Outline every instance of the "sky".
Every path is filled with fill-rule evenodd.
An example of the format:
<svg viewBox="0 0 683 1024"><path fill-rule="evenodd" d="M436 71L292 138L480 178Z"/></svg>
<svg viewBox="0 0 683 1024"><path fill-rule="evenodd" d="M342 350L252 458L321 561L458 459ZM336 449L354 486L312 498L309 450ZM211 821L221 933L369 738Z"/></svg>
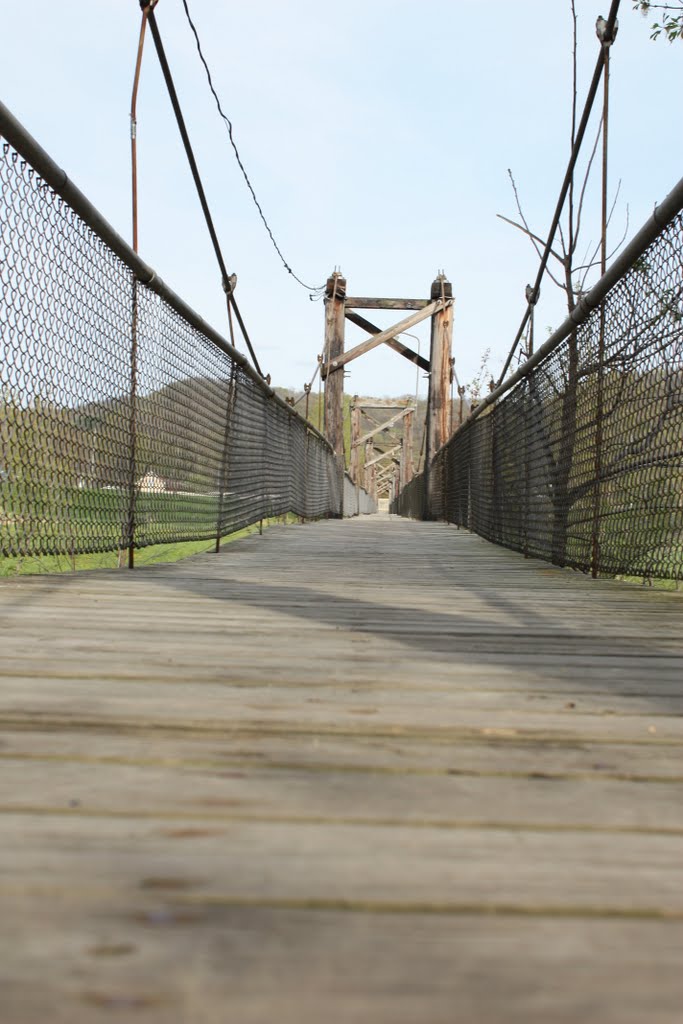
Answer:
<svg viewBox="0 0 683 1024"><path fill-rule="evenodd" d="M568 158L571 97L571 24L569 0L350 0L338 5L307 0L187 0L224 108L233 121L235 138L263 209L288 263L307 284L320 286L337 266L345 273L348 294L424 298L442 268L453 285L455 300L453 352L458 380L472 382L488 349L486 376L498 376L525 309L524 286L534 279L539 261L525 236L495 216L517 217L507 169L513 170L529 225L542 237L547 233ZM122 235L131 240L129 108L140 21L138 0L33 0L30 7L4 2L0 98ZM322 346L324 309L285 272L251 201L208 87L180 0L160 0L155 12L227 264L238 275L237 299L262 367L277 385L300 388L312 375ZM683 43L651 42L647 22L622 0L619 33L612 50L609 174L611 196L621 182L609 238L631 237L683 174L683 143L679 114L683 83ZM164 280L221 333L228 334L220 277L150 37L147 37L138 104L140 254ZM346 390L351 394L388 396L426 390L426 381L401 357L384 346L350 364ZM580 109L599 53L594 23L610 6L577 0ZM564 320L563 295L546 278L536 315L537 339ZM580 252L599 237L598 164L586 198ZM422 323L407 342L427 353L430 328ZM368 314L383 328L405 315L379 312ZM363 340L362 331L347 323L346 348ZM598 123L594 116L587 138L592 143Z"/></svg>

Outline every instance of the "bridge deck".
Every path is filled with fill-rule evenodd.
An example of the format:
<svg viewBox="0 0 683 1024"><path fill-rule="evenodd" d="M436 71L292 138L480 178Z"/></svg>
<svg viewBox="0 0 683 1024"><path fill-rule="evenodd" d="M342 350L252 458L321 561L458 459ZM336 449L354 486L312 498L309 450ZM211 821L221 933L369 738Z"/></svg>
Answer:
<svg viewBox="0 0 683 1024"><path fill-rule="evenodd" d="M0 594L4 623L0 755L1 998L3 1024L93 1024L106 1020L224 1024L350 1022L656 1024L681 1020L683 931L683 596L581 577L510 553L443 524L424 524L379 517L275 529L185 563L124 573L3 581Z"/></svg>

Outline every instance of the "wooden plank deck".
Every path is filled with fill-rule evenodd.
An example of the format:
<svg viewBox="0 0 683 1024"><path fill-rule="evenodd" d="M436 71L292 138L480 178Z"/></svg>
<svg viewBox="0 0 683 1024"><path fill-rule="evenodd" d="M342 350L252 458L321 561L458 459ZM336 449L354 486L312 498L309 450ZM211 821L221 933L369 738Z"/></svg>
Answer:
<svg viewBox="0 0 683 1024"><path fill-rule="evenodd" d="M274 529L175 566L3 581L0 590L3 630L0 723L0 1018L4 1024L90 1024L137 1019L154 1024L319 1024L416 1024L679 1024L683 1002L683 595L590 579L520 557L451 527L379 517Z"/></svg>

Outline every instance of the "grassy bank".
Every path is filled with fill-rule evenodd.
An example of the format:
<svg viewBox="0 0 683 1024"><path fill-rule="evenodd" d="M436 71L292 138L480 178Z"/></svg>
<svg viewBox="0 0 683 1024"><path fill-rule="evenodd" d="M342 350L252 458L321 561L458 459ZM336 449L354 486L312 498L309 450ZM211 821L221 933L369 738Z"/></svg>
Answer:
<svg viewBox="0 0 683 1024"><path fill-rule="evenodd" d="M0 578L25 575L56 574L77 571L99 569L120 569L118 552L104 552L100 553L76 555L52 555L25 557L0 558ZM177 543L153 545L135 551L135 566L140 567L146 565L176 562L196 554L214 550L215 539ZM221 538L221 547L259 531L259 524L257 523ZM289 514L285 517L275 517L263 521L263 528L277 524L300 522L296 516ZM127 568L127 552L122 552L121 565Z"/></svg>

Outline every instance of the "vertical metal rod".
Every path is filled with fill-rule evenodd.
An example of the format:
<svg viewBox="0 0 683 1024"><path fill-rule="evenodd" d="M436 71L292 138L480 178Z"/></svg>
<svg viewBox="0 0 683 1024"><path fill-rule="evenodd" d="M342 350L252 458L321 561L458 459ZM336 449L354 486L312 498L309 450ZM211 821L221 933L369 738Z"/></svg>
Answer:
<svg viewBox="0 0 683 1024"><path fill-rule="evenodd" d="M531 448L531 427L533 420L533 412L532 408L529 383L525 382L523 386L523 392L524 399L522 407L527 410L524 449L524 487L523 542L523 551L525 559L529 557L529 533L530 511L530 470Z"/></svg>
<svg viewBox="0 0 683 1024"><path fill-rule="evenodd" d="M601 277L606 273L607 249L607 184L608 162L608 132L609 110L609 85L610 63L610 45L605 45L603 49L604 55L603 90L603 128L602 151L602 196L601 225Z"/></svg>
<svg viewBox="0 0 683 1024"><path fill-rule="evenodd" d="M228 483L229 463L229 452L236 392L236 382L237 364L233 361L228 388L228 398L226 406L226 416L220 472L219 491L219 501L217 513L216 536L215 553L219 553L222 534L222 523L224 504L224 494ZM228 306L228 314L230 318L230 310Z"/></svg>
<svg viewBox="0 0 683 1024"><path fill-rule="evenodd" d="M134 252L138 253L138 200L137 177L137 99L146 28L148 16L148 9L143 9L142 16L131 101L130 118L131 155L132 189L132 244Z"/></svg>
<svg viewBox="0 0 683 1024"><path fill-rule="evenodd" d="M600 307L596 407L595 455L594 464L595 486L591 546L591 577L596 578L599 572L600 552L601 481L604 407L604 371L605 349L605 304L603 300ZM604 71L603 76L603 129L602 152L601 269L601 277L606 273L607 247L608 128L609 100L609 66L610 42L603 44Z"/></svg>
<svg viewBox="0 0 683 1024"><path fill-rule="evenodd" d="M309 474L310 442L310 432L307 426L306 430L305 441L304 485L304 514L301 518L302 524L306 522L306 514L309 510ZM309 418L309 408L311 388L313 386L309 383L305 383L304 388L306 396L305 407L305 418L308 424Z"/></svg>
<svg viewBox="0 0 683 1024"><path fill-rule="evenodd" d="M133 275L130 369L130 406L129 429L130 454L129 471L129 501L127 521L128 569L134 569L135 514L136 510L136 446L137 424L136 420L137 384L138 312L138 281ZM137 169L137 99L148 13L148 9L143 9L138 44L130 111L131 167L132 207L132 245L134 252L138 253L138 192Z"/></svg>
<svg viewBox="0 0 683 1024"><path fill-rule="evenodd" d="M309 510L309 474L310 442L310 431L306 426L305 439L304 474L304 498L303 503L304 513L301 517L301 522L303 525L306 521L306 514ZM308 396L310 392L310 385L307 394L307 407L308 405ZM308 414L305 418L308 419Z"/></svg>
<svg viewBox="0 0 683 1024"><path fill-rule="evenodd" d="M138 347L138 283L137 278L133 276L132 285L132 325L130 356L130 393L129 438L130 451L129 460L129 478L128 482L129 496L127 524L128 569L134 569L134 544L135 540L137 488L136 483L137 418L137 381L138 361L137 357Z"/></svg>

